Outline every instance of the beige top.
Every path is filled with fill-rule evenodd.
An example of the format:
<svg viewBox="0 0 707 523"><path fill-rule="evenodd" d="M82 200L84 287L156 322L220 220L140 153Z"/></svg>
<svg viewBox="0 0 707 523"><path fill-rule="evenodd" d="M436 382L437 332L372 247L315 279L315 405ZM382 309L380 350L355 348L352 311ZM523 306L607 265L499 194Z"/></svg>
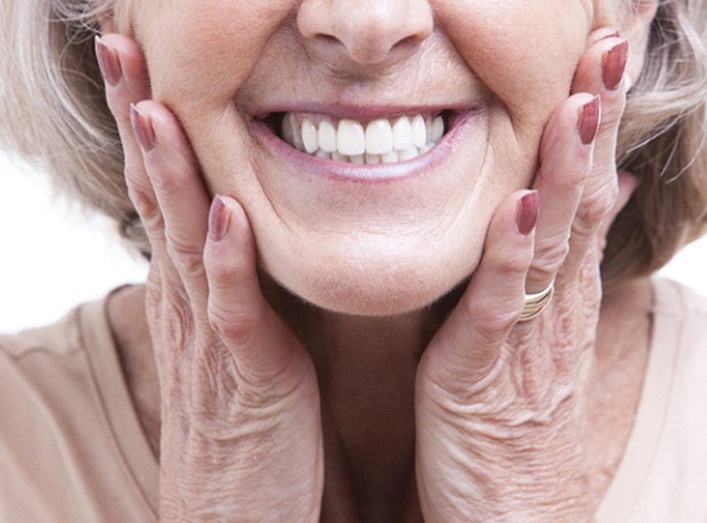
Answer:
<svg viewBox="0 0 707 523"><path fill-rule="evenodd" d="M104 300L79 307L56 325L0 338L0 522L111 522L156 522L159 469L133 407L120 368L116 348L109 332ZM707 299L669 281L655 281L654 329L648 369L636 422L622 463L596 518L599 523L641 522L680 523L707 522L707 408L703 402L707 396Z"/></svg>

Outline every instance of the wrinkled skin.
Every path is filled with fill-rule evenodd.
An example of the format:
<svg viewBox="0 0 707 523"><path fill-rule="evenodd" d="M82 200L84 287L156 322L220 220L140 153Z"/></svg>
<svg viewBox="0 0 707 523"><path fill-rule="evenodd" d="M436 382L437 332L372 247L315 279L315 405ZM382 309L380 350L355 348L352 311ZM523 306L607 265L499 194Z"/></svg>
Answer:
<svg viewBox="0 0 707 523"><path fill-rule="evenodd" d="M589 465L583 442L586 420L586 391L601 302L599 265L606 228L637 184L629 174L615 172L614 152L628 81L606 87L606 58L625 40L607 28L591 30L612 11L581 3L572 8L549 5L532 12L512 4L484 6L471 2L411 2L403 29L335 24L353 14L305 0L296 8L284 1L249 7L213 0L206 5L174 1L174 8L158 12L138 3L134 39L115 34L104 36L102 45L120 62L121 78L107 83L107 99L121 130L130 195L144 223L153 249L145 309L160 375L161 520L167 521L417 521L590 521L596 502L588 495ZM438 91L461 100L470 92L484 99L483 113L459 148L438 169L449 173L441 184L432 175L401 182L396 193L377 186L360 191L317 181L297 187L297 172L276 172L276 160L252 137L248 123L254 109L278 96L339 95L354 103L389 102L394 85L410 88L428 104ZM283 305L283 286L344 323L349 313L374 312L378 322L424 321L420 307L438 299L471 273L471 281L443 323L430 320L434 333L408 349L419 358L408 379L414 411L414 471L395 480L414 492L384 501L341 474L343 457L324 448L337 416L321 415L337 409L321 361L341 348L326 344L293 320L304 317L290 301ZM552 304L535 320L517 324L525 291L536 292L556 281ZM415 72L437 68L460 80L452 86L444 82L415 92ZM281 86L275 79L309 64L303 80ZM637 15L634 48L642 48L641 30L651 14ZM295 30L306 47L294 58L288 50ZM541 211L527 206L529 188L538 192ZM641 65L634 50L626 69L635 76ZM601 123L590 115L596 95L600 100ZM540 38L533 47L516 45L530 36ZM130 32L128 21L106 27ZM317 38L331 29L336 40ZM549 50L538 62L536 48ZM423 11L434 7L434 21Z"/></svg>

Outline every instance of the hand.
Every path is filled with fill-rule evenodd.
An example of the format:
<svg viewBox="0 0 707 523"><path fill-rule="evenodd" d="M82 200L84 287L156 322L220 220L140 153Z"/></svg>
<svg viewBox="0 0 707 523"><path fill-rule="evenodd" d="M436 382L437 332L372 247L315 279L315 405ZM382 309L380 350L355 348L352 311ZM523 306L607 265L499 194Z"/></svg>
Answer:
<svg viewBox="0 0 707 523"><path fill-rule="evenodd" d="M197 162L177 119L160 103L145 100L150 97L145 64L136 43L120 35L107 35L96 47L106 82L107 101L119 127L125 158L125 173L129 193L145 227L152 249L146 308L158 367L162 405L161 411L160 516L163 521L232 521L247 522L318 521L323 487L323 457L318 388L313 363L290 329L277 316L262 297L256 271L254 242L246 214L236 201L227 197L215 197L209 213L209 197L197 168Z"/></svg>
<svg viewBox="0 0 707 523"><path fill-rule="evenodd" d="M533 187L539 196L539 217L535 192L521 191L508 197L496 211L488 232L483 257L462 299L428 347L418 369L416 389L417 453L417 482L425 522L515 521L562 522L591 520L594 504L590 496L588 459L584 452L585 389L594 346L601 299L600 261L607 227L636 186L631 175L617 175L615 164L616 135L625 103L626 83L621 81L626 61L626 42L604 29L591 34L587 52L579 64L571 96L554 113L544 133L540 153L540 168ZM526 293L537 293L555 281L555 294L545 312L529 322L517 323Z"/></svg>

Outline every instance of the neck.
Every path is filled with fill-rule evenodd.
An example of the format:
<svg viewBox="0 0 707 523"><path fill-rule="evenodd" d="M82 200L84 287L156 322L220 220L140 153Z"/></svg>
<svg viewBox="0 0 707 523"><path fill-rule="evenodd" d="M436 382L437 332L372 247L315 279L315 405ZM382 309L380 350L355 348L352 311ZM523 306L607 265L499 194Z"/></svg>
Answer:
<svg viewBox="0 0 707 523"><path fill-rule="evenodd" d="M427 344L458 299L458 291L426 309L392 317L348 316L318 309L292 297L280 289L265 285L269 302L290 325L309 352L316 368L320 387L327 470L323 512L333 515L325 520L354 521L356 513L365 521L421 520L417 508L414 480L414 393L417 364ZM647 347L647 311L650 304L650 286L646 280L624 284L606 293L597 334L596 363L589 390L590 397L598 390L611 389L611 398L601 395L602 412L606 412L607 403L617 407L617 417L626 421L622 435L613 434L614 425L596 433L626 442L638 402L646 352L635 349ZM135 286L116 293L109 302L109 318L118 346L124 372L139 416L156 455L159 447L160 404L157 373L144 314L144 288ZM621 371L620 376L633 378L629 385L604 386L613 369L627 367L615 361L629 362L638 372ZM618 464L616 460L601 467L611 475ZM628 405L614 405L616 396L629 398ZM594 487L602 492L607 482ZM590 417L590 427L597 422ZM626 337L627 328L634 334Z"/></svg>
<svg viewBox="0 0 707 523"><path fill-rule="evenodd" d="M349 521L342 513L359 514L362 521L414 521L420 519L415 512L418 507L414 482L414 456L415 438L414 395L417 366L423 351L457 299L453 295L425 309L389 317L368 317L344 315L306 305L279 290L268 297L283 318L287 320L311 356L317 371L321 397L325 444L327 480L323 508L324 520ZM342 509L342 498L349 506Z"/></svg>

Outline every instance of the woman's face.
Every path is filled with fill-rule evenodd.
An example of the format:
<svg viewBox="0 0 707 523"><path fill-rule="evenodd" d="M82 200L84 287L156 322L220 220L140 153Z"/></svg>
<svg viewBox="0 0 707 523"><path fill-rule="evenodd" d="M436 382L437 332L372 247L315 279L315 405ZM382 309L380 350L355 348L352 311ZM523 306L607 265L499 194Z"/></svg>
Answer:
<svg viewBox="0 0 707 523"><path fill-rule="evenodd" d="M584 51L587 34L602 21L597 0L550 0L529 3L525 0L144 0L136 0L131 14L137 39L144 46L155 99L166 103L180 119L192 143L211 193L231 195L244 206L256 235L261 267L285 288L317 305L344 313L395 314L422 307L445 294L476 268L492 213L505 195L530 185L536 166L538 145L548 116L568 95L576 63ZM316 156L335 149L331 159Z"/></svg>

